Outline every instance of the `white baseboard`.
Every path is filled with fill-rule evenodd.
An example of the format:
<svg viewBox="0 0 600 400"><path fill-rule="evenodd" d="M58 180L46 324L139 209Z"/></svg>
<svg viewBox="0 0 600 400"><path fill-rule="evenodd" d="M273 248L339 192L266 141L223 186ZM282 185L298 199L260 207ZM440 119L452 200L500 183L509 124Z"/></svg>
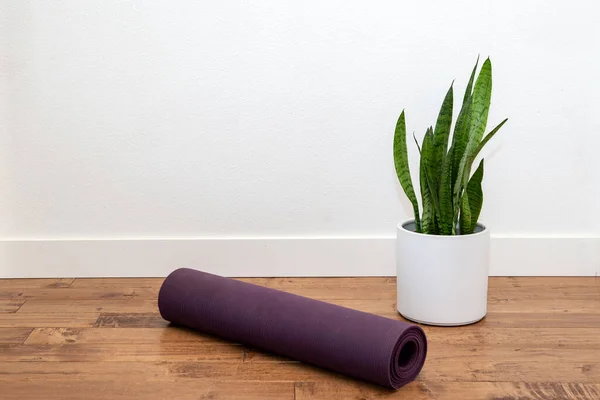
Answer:
<svg viewBox="0 0 600 400"><path fill-rule="evenodd" d="M294 276L395 276L395 238L273 238L239 239L205 238L191 239L119 239L61 240L0 240L0 278L83 277L163 277L178 267L189 267L231 277ZM490 276L600 276L600 238L554 237L492 237Z"/></svg>

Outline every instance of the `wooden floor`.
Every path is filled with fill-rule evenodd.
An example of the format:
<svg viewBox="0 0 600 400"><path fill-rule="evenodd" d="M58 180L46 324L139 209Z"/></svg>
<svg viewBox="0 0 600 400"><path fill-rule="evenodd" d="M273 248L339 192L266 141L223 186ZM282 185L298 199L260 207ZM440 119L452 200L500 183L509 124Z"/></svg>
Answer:
<svg viewBox="0 0 600 400"><path fill-rule="evenodd" d="M422 372L416 381L395 392L286 359L168 325L158 314L156 303L161 279L90 279L0 280L0 399L177 399L317 399L321 400L348 399L600 399L600 278L490 278L488 316L476 325L454 328L425 327L429 343L429 354ZM395 281L390 278L268 278L248 281L400 320L395 308Z"/></svg>

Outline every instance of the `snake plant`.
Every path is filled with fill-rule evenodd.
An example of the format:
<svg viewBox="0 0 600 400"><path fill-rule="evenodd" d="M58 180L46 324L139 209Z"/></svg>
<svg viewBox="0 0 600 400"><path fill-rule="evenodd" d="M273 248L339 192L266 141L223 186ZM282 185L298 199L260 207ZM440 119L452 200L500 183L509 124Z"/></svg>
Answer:
<svg viewBox="0 0 600 400"><path fill-rule="evenodd" d="M453 83L449 88L442 103L435 126L428 128L420 145L414 137L420 155L419 176L422 210L420 215L419 204L412 182L408 158L405 114L403 110L396 124L393 147L394 164L399 181L407 197L412 204L417 232L436 235L461 235L474 233L483 203L482 181L484 170L484 159L481 160L475 172L471 174L473 164L480 151L505 123L506 118L484 137L490 105L492 86L492 66L489 58L485 60L475 81L479 57L472 72L462 100L462 105L455 122L451 142L450 137L453 119Z"/></svg>

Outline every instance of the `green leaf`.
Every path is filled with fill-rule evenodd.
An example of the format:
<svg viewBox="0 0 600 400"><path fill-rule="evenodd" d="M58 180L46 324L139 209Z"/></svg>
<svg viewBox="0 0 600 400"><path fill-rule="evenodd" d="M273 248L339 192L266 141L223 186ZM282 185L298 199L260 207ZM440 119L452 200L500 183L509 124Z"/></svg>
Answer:
<svg viewBox="0 0 600 400"><path fill-rule="evenodd" d="M443 158L445 157L447 151L452 121L453 101L453 88L452 84L447 92L438 115L433 136L433 153L431 167L431 178L435 191L439 193L439 187L441 179Z"/></svg>
<svg viewBox="0 0 600 400"><path fill-rule="evenodd" d="M485 145L497 132L503 125L507 122L508 118L506 118L484 137L484 139L480 142L478 146L470 157L470 159L471 165L479 153Z"/></svg>
<svg viewBox="0 0 600 400"><path fill-rule="evenodd" d="M479 60L479 54L476 61L476 63L473 69L467 86L464 95L463 100L463 104L466 102L467 98L471 96L472 94L472 87L474 80L475 75Z"/></svg>
<svg viewBox="0 0 600 400"><path fill-rule="evenodd" d="M463 102L456 123L452 140L452 146L454 149L452 160L452 185L456 182L460 163L467 147L471 116L472 94L472 88L479 60L479 55L473 69L463 97ZM456 210L457 205L454 205Z"/></svg>
<svg viewBox="0 0 600 400"><path fill-rule="evenodd" d="M460 159L453 191L453 199L455 211L459 202L466 183L465 177L470 174L470 156L475 150L481 141L487 122L488 113L490 105L492 85L492 71L491 62L488 57L484 63L475 84L471 98L471 109L468 133L468 139L466 147Z"/></svg>
<svg viewBox="0 0 600 400"><path fill-rule="evenodd" d="M422 221L423 233L433 234L437 234L438 230L435 221L435 216L439 211L439 207L437 195L433 182L431 178L432 174L433 140L433 130L430 126L423 140L423 144L420 150L421 155L420 162L420 178L423 207L423 216Z"/></svg>
<svg viewBox="0 0 600 400"><path fill-rule="evenodd" d="M499 124L490 132L489 132L479 144L472 154L470 154L463 172L463 183L468 181L470 173L473 163L480 152L487 143L498 131L507 121L509 119L505 119Z"/></svg>
<svg viewBox="0 0 600 400"><path fill-rule="evenodd" d="M458 174L460 163L466 151L467 146L471 114L472 99L470 96L463 105L457 119L452 140L452 147L454 150L452 154L451 177L453 188L457 181ZM454 204L454 197L453 199L453 204L456 208L457 204Z"/></svg>
<svg viewBox="0 0 600 400"><path fill-rule="evenodd" d="M460 207L460 226L459 230L461 235L468 234L471 228L471 215L469 198L466 192L462 197Z"/></svg>
<svg viewBox="0 0 600 400"><path fill-rule="evenodd" d="M417 231L421 232L421 223L419 213L419 207L412 183L410 172L407 147L406 138L406 134L405 115L403 110L397 122L395 130L393 148L393 152L395 168L399 181L405 193L412 205Z"/></svg>
<svg viewBox="0 0 600 400"><path fill-rule="evenodd" d="M420 184L423 210L421 222L422 228L422 233L428 234L432 234L434 229L434 217L435 217L431 195L427 182L426 171L426 165L425 158L421 156L420 165Z"/></svg>
<svg viewBox="0 0 600 400"><path fill-rule="evenodd" d="M495 135L502 126L506 123L508 119L505 119L499 124L490 132L489 132L479 144L477 148L474 151L469 157L467 161L466 167L464 168L463 177L463 182L467 182L469 179L470 172L474 161L487 142Z"/></svg>
<svg viewBox="0 0 600 400"><path fill-rule="evenodd" d="M451 235L455 234L455 225L453 225L454 217L454 212L452 202L452 182L451 178L453 154L454 150L452 146L449 151L445 156L442 163L442 169L439 194L440 209L440 213L438 217L438 225L440 234L445 235Z"/></svg>
<svg viewBox="0 0 600 400"><path fill-rule="evenodd" d="M482 208L483 202L482 182L484 171L484 160L482 159L478 167L468 183L466 189L464 198L468 198L468 203L470 218L470 224L464 228L461 221L461 234L469 234L474 232Z"/></svg>
<svg viewBox="0 0 600 400"><path fill-rule="evenodd" d="M458 221L460 201L460 192L455 194L455 189L460 182L459 175L461 161L466 151L468 140L468 128L470 125L472 98L469 97L460 112L456 124L453 137L453 142L452 146L453 150L452 154L451 177L450 181L451 187L451 194L453 213L452 229L454 233Z"/></svg>
<svg viewBox="0 0 600 400"><path fill-rule="evenodd" d="M432 177L433 177L439 167L432 164L435 162L433 158L434 154L434 139L433 128L429 127L425 135L423 141L421 159L425 164L425 176L433 206L435 212L439 214L439 205L438 190Z"/></svg>
<svg viewBox="0 0 600 400"><path fill-rule="evenodd" d="M489 57L484 63L477 79L473 92L472 108L469 132L469 140L467 146L467 154L470 155L482 140L486 128L491 99L492 85L492 67Z"/></svg>
<svg viewBox="0 0 600 400"><path fill-rule="evenodd" d="M413 138L417 147L420 157L422 153L421 149L421 146L419 144L414 132L413 133Z"/></svg>

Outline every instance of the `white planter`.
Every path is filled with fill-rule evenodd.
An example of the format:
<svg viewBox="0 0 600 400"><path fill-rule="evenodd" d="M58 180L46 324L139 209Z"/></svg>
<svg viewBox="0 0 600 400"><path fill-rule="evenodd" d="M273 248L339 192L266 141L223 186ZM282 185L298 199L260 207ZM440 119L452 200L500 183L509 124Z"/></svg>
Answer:
<svg viewBox="0 0 600 400"><path fill-rule="evenodd" d="M406 318L418 323L449 326L470 324L481 320L487 313L487 291L488 287L490 239L489 230L479 223L474 234L467 235L447 236L429 235L416 233L414 219L397 225L396 257L397 267L397 308L399 313Z"/></svg>

